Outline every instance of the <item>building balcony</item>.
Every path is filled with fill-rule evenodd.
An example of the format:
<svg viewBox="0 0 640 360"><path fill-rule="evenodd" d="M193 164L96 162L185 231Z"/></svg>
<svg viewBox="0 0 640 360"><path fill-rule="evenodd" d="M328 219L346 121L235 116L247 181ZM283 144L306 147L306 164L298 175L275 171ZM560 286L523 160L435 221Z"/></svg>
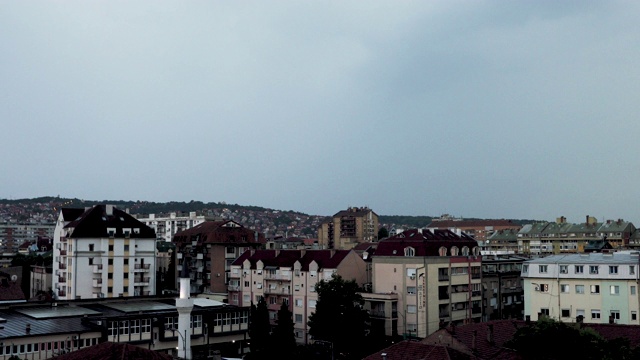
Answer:
<svg viewBox="0 0 640 360"><path fill-rule="evenodd" d="M59 297L66 297L66 291L63 290L59 290L57 293Z"/></svg>
<svg viewBox="0 0 640 360"><path fill-rule="evenodd" d="M145 277L143 278L138 278L134 279L134 286L148 286L150 278L149 277Z"/></svg>
<svg viewBox="0 0 640 360"><path fill-rule="evenodd" d="M61 283L66 283L66 278L64 277L59 277L58 282Z"/></svg>
<svg viewBox="0 0 640 360"><path fill-rule="evenodd" d="M229 272L229 278L240 278L241 276L241 275L238 271L238 273Z"/></svg>
<svg viewBox="0 0 640 360"><path fill-rule="evenodd" d="M67 254L67 250L60 250L60 255L62 256L66 256Z"/></svg>
<svg viewBox="0 0 640 360"><path fill-rule="evenodd" d="M291 281L291 274L286 275L280 274L271 274L267 272L266 272L264 276L265 279L268 280L290 281Z"/></svg>
<svg viewBox="0 0 640 360"><path fill-rule="evenodd" d="M240 291L240 285L229 285L228 287L228 291Z"/></svg>
<svg viewBox="0 0 640 360"><path fill-rule="evenodd" d="M438 275L438 280L441 281L449 281L449 275Z"/></svg>
<svg viewBox="0 0 640 360"><path fill-rule="evenodd" d="M202 260L204 259L204 255L202 253L198 253L196 256L197 261L198 260Z"/></svg>
<svg viewBox="0 0 640 360"><path fill-rule="evenodd" d="M286 288L271 288L267 287L264 289L264 293L267 294L290 295L291 294L291 290Z"/></svg>
<svg viewBox="0 0 640 360"><path fill-rule="evenodd" d="M103 264L97 264L93 266L93 273L102 273L103 266L101 265Z"/></svg>
<svg viewBox="0 0 640 360"><path fill-rule="evenodd" d="M59 263L59 269L63 269L63 270L67 269L67 265L63 263Z"/></svg>
<svg viewBox="0 0 640 360"><path fill-rule="evenodd" d="M134 272L149 272L150 268L150 264L135 264L134 268Z"/></svg>
<svg viewBox="0 0 640 360"><path fill-rule="evenodd" d="M63 242L67 242L67 238L63 236L64 237L60 237L60 241Z"/></svg>
<svg viewBox="0 0 640 360"><path fill-rule="evenodd" d="M103 282L102 281L101 277L100 279L93 279L93 287L101 287Z"/></svg>

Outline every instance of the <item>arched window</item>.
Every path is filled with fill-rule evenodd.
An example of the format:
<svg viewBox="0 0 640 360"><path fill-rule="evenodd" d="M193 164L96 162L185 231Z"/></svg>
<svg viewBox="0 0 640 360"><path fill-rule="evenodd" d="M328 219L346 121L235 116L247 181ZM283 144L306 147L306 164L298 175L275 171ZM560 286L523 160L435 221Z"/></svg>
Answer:
<svg viewBox="0 0 640 360"><path fill-rule="evenodd" d="M458 256L459 252L459 251L458 247L454 246L452 247L451 248L451 256Z"/></svg>
<svg viewBox="0 0 640 360"><path fill-rule="evenodd" d="M476 256L480 255L480 248L478 247L474 247L472 251L474 256Z"/></svg>
<svg viewBox="0 0 640 360"><path fill-rule="evenodd" d="M404 250L405 256L410 257L416 256L415 255L415 249L411 247L406 247Z"/></svg>
<svg viewBox="0 0 640 360"><path fill-rule="evenodd" d="M464 256L468 256L469 254L469 248L466 246L465 245L462 249L462 255Z"/></svg>
<svg viewBox="0 0 640 360"><path fill-rule="evenodd" d="M447 248L445 247L440 247L439 250L439 255L442 256L447 256Z"/></svg>

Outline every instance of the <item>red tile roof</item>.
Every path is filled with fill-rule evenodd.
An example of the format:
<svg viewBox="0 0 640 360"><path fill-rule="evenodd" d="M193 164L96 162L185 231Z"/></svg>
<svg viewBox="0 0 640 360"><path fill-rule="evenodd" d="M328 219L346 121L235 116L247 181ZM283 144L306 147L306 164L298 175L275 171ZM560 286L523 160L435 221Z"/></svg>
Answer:
<svg viewBox="0 0 640 360"><path fill-rule="evenodd" d="M473 360L477 359L476 357L445 346L424 344L420 342L405 340L368 356L362 360L421 360L425 359L432 360ZM381 354L386 354L384 358Z"/></svg>
<svg viewBox="0 0 640 360"><path fill-rule="evenodd" d="M84 360L88 359L95 360L110 360L114 359L123 360L170 360L174 358L170 355L139 347L134 345L108 342L104 342L97 345L85 348L65 354L57 356L51 359L60 360Z"/></svg>
<svg viewBox="0 0 640 360"><path fill-rule="evenodd" d="M231 220L225 220L221 221L206 221L192 228L178 232L174 235L173 242L188 242L196 240L200 243L216 243L261 244L266 242L264 234L258 232L256 240L256 234L253 230L246 228L239 224ZM242 240L244 236L247 240Z"/></svg>
<svg viewBox="0 0 640 360"><path fill-rule="evenodd" d="M415 250L415 256L439 256L439 251L440 247L445 247L449 249L453 246L460 248L467 246L470 250L478 246L477 241L471 237L463 233L459 235L449 230L425 230L411 229L379 242L375 254L377 256L404 256L404 249L412 246Z"/></svg>
<svg viewBox="0 0 640 360"><path fill-rule="evenodd" d="M242 265L247 258L250 261L252 270L256 268L256 263L261 260L265 266L284 267L292 267L296 261L300 262L302 267L302 271L308 271L310 262L314 261L318 264L319 268L328 269L338 268L338 266L352 250L257 250L253 252L253 256L251 250L247 250L233 262L233 265Z"/></svg>

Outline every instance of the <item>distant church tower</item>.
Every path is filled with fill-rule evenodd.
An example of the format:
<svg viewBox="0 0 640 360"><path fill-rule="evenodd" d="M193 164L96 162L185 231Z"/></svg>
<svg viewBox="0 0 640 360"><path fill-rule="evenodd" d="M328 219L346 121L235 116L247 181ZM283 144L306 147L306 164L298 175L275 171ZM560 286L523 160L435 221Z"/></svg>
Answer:
<svg viewBox="0 0 640 360"><path fill-rule="evenodd" d="M191 313L194 302L190 297L190 285L189 264L184 260L179 278L180 288L179 298L176 301L176 306L179 314L178 319L178 331L180 335L178 335L179 346L178 347L178 357L182 359L191 360L192 358L191 346L190 325Z"/></svg>

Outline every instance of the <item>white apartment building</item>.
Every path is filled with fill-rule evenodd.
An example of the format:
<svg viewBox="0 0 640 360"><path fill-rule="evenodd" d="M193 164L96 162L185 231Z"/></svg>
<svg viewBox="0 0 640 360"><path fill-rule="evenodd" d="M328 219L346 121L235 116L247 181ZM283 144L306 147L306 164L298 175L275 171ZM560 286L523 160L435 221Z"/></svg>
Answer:
<svg viewBox="0 0 640 360"><path fill-rule="evenodd" d="M154 231L127 213L110 205L98 205L87 209L62 209L57 222L54 234L54 252L52 289L59 300L72 299L129 296L155 295L156 243Z"/></svg>
<svg viewBox="0 0 640 360"><path fill-rule="evenodd" d="M257 303L262 296L267 303L272 324L277 320L277 313L283 303L288 304L293 315L295 339L299 343L307 343L311 340L308 334L308 318L314 312L318 297L315 291L315 284L321 280L330 280L334 272L346 280L354 280L360 285L366 282L365 263L354 250L248 250L231 264L229 291L229 304L243 307L250 306L252 302Z"/></svg>
<svg viewBox="0 0 640 360"><path fill-rule="evenodd" d="M158 241L162 241L171 242L174 235L178 232L192 228L208 220L213 220L213 217L207 217L203 215L199 215L195 212L189 212L188 216L179 215L173 212L166 216L156 216L156 214L150 214L146 217L141 215L135 216L138 220L151 228L155 231Z"/></svg>
<svg viewBox="0 0 640 360"><path fill-rule="evenodd" d="M638 252L625 252L598 253L555 255L528 261L523 264L521 276L524 282L524 307L525 316L530 316L531 320L536 320L542 315L558 320L568 322L580 321L579 317L586 323L612 323L639 325L640 301L638 291L640 257Z"/></svg>

